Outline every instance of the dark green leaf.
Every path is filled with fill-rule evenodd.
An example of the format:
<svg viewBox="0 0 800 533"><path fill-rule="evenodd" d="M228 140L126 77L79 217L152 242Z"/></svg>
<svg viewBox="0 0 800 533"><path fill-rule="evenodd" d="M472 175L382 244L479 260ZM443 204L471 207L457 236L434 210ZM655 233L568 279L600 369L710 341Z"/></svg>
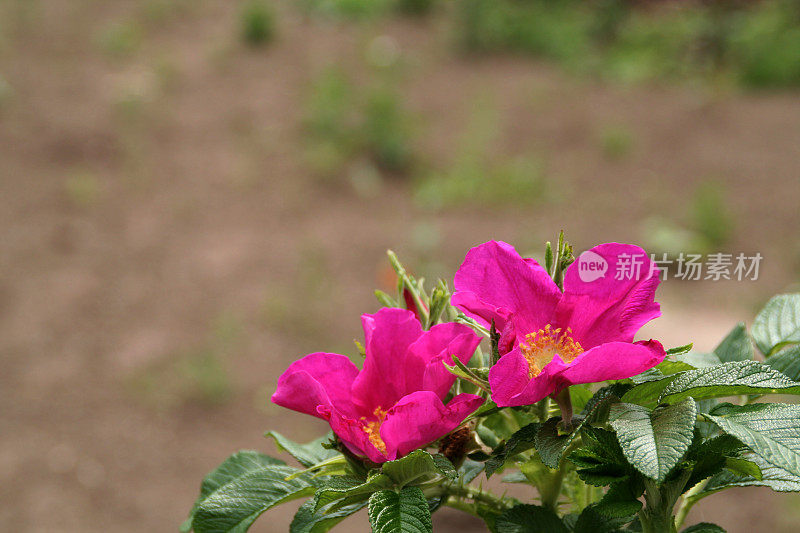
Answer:
<svg viewBox="0 0 800 533"><path fill-rule="evenodd" d="M485 465L485 470L487 478L503 466L506 460L517 454L534 447L536 435L541 425L538 423L531 423L517 431L510 437L506 443L501 443L492 453Z"/></svg>
<svg viewBox="0 0 800 533"><path fill-rule="evenodd" d="M688 398L682 402L672 406L660 407L653 411L639 405L622 403L612 405L609 422L616 432L619 443L625 456L631 464L644 475L661 482L685 455L692 441L696 412L694 399Z"/></svg>
<svg viewBox="0 0 800 533"><path fill-rule="evenodd" d="M628 480L635 474L635 470L629 464L613 432L585 425L581 432L582 446L570 454L567 459L577 466L577 475L585 482L595 486L604 486L615 483Z"/></svg>
<svg viewBox="0 0 800 533"><path fill-rule="evenodd" d="M752 334L758 348L768 357L777 349L787 344L800 343L800 292L791 294L784 294L773 297L759 313L755 318L752 329Z"/></svg>
<svg viewBox="0 0 800 533"><path fill-rule="evenodd" d="M450 461L440 454L433 455L423 450L416 450L402 458L384 463L381 470L383 474L388 476L396 487L402 487L411 482L422 481L432 476L441 475L454 480L457 476L457 472Z"/></svg>
<svg viewBox="0 0 800 533"><path fill-rule="evenodd" d="M317 508L316 498L306 501L298 510L290 526L290 533L323 533L328 531L343 520L366 506L366 500L342 507L335 510L331 509L332 505Z"/></svg>
<svg viewBox="0 0 800 533"><path fill-rule="evenodd" d="M604 516L598 512L596 505L590 505L584 509L578 517L573 529L573 533L617 533L627 520L623 519L617 519Z"/></svg>
<svg viewBox="0 0 800 533"><path fill-rule="evenodd" d="M721 404L704 416L716 424L725 432L739 439L755 453L771 464L785 470L796 476L800 476L800 405L792 404L754 404L743 406L737 406L730 404Z"/></svg>
<svg viewBox="0 0 800 533"><path fill-rule="evenodd" d="M515 506L507 511L496 520L496 528L498 533L568 533L567 529L558 516L552 511L544 507L533 505L520 504Z"/></svg>
<svg viewBox="0 0 800 533"><path fill-rule="evenodd" d="M609 489L604 496L594 507L599 514L607 518L622 518L631 517L637 513L641 509L642 503L638 500L644 491L644 487L643 483L633 481L613 484Z"/></svg>
<svg viewBox="0 0 800 533"><path fill-rule="evenodd" d="M432 524L430 510L422 490L417 487L405 487L401 491L385 490L375 493L369 498L368 509L369 518L373 533L432 533Z"/></svg>
<svg viewBox="0 0 800 533"><path fill-rule="evenodd" d="M300 444L293 441L274 431L268 431L265 436L273 438L276 445L279 450L285 451L291 455L305 467L310 467L340 454L335 450L327 449L322 446L322 443L330 441L333 437L332 432L311 442L304 444Z"/></svg>
<svg viewBox="0 0 800 533"><path fill-rule="evenodd" d="M723 362L750 360L754 359L754 351L750 337L748 334L744 323L739 323L721 342L715 349L714 352L719 358Z"/></svg>
<svg viewBox="0 0 800 533"><path fill-rule="evenodd" d="M683 530L682 533L726 533L726 530L719 526L715 524L703 522L704 523L699 523L689 527Z"/></svg>

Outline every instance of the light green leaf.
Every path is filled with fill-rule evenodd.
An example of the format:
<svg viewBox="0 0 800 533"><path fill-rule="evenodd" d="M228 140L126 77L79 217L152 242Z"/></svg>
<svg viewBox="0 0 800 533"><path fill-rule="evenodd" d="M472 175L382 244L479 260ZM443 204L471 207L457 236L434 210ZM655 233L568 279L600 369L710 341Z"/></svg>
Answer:
<svg viewBox="0 0 800 533"><path fill-rule="evenodd" d="M792 404L755 404L740 406L729 404L722 404L703 416L715 423L723 431L739 439L755 453L771 464L787 471L796 476L800 476L800 405Z"/></svg>
<svg viewBox="0 0 800 533"><path fill-rule="evenodd" d="M369 519L374 533L432 533L432 525L431 516L427 501L421 489L417 487L406 487L400 491L386 490L374 493L369 499L368 508Z"/></svg>
<svg viewBox="0 0 800 533"><path fill-rule="evenodd" d="M800 345L795 345L779 351L773 355L767 360L767 364L772 368L782 373L792 380L800 380Z"/></svg>
<svg viewBox="0 0 800 533"><path fill-rule="evenodd" d="M716 366L722 363L718 355L714 353L707 354L703 353L692 352L678 356L679 361L686 363L695 368L704 368Z"/></svg>
<svg viewBox="0 0 800 533"><path fill-rule="evenodd" d="M757 480L762 480L763 476L760 467L754 462L741 458L727 457L725 460L725 468L733 472L738 474L752 477Z"/></svg>
<svg viewBox="0 0 800 533"><path fill-rule="evenodd" d="M779 492L800 492L800 476L793 475L788 471L770 464L754 453L749 452L742 455L743 459L750 461L758 467L761 474L761 479L747 475L741 475L729 470L724 470L710 478L698 497L703 497L728 488L750 486L765 486Z"/></svg>
<svg viewBox="0 0 800 533"><path fill-rule="evenodd" d="M758 348L768 357L785 344L800 343L800 293L778 295L772 298L755 318L752 329L752 334Z"/></svg>
<svg viewBox="0 0 800 533"><path fill-rule="evenodd" d="M282 451L286 451L305 467L310 467L340 454L336 450L326 449L321 444L331 440L333 436L332 431L324 436L305 444L300 444L289 439L277 432L273 431L268 431L265 436L273 438L277 448Z"/></svg>
<svg viewBox="0 0 800 533"><path fill-rule="evenodd" d="M633 404L615 404L611 406L610 423L616 432L619 443L629 463L646 476L661 482L665 479L668 473L677 465L688 449L691 443L696 415L696 406L693 399L688 398L675 405L658 408L652 412L647 408Z"/></svg>
<svg viewBox="0 0 800 533"><path fill-rule="evenodd" d="M568 530L561 520L553 511L541 506L534 505L520 504L508 510L499 517L496 522L496 529L498 533L568 533Z"/></svg>
<svg viewBox="0 0 800 533"><path fill-rule="evenodd" d="M195 510L191 524L196 533L243 533L265 511L276 505L299 498L312 495L316 490L318 481L305 474L301 474L287 481L287 477L300 473L297 469L287 466L281 462L254 452L245 451L234 454L204 480L201 497Z"/></svg>
<svg viewBox="0 0 800 533"><path fill-rule="evenodd" d="M692 397L696 400L747 394L800 394L800 383L791 380L781 373L760 362L752 361L736 361L721 364L713 367L697 369L676 374L661 391L658 401L669 403L679 402L688 397Z"/></svg>
<svg viewBox="0 0 800 533"><path fill-rule="evenodd" d="M754 359L754 351L750 337L748 334L744 323L739 323L733 329L713 351L719 358L723 362L750 360Z"/></svg>

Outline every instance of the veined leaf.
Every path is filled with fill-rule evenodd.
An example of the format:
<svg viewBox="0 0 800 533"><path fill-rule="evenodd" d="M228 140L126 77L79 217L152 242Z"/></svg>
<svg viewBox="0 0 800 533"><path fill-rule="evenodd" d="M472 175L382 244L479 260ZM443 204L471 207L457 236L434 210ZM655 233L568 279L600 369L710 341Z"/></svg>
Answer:
<svg viewBox="0 0 800 533"><path fill-rule="evenodd" d="M386 490L374 493L369 499L368 508L369 519L374 533L432 533L432 525L431 516L427 501L421 489L417 487L406 487L400 491Z"/></svg>
<svg viewBox="0 0 800 533"><path fill-rule="evenodd" d="M652 405L658 402L677 403L691 396L696 400L747 394L800 394L800 382L792 381L783 374L762 363L754 361L734 361L707 368L700 368L675 374L637 385L622 397L623 402Z"/></svg>
<svg viewBox="0 0 800 533"><path fill-rule="evenodd" d="M800 476L794 475L788 471L770 464L754 453L750 452L742 455L743 458L753 463L759 468L761 475L760 480L752 476L739 474L729 470L723 470L710 478L708 482L698 496L703 497L728 488L750 486L765 486L779 492L800 492Z"/></svg>
<svg viewBox="0 0 800 533"><path fill-rule="evenodd" d="M614 404L611 408L610 423L616 432L619 443L629 463L646 476L661 483L684 456L692 441L696 412L696 405L693 399L688 398L680 403L665 407L660 407L653 411L635 404Z"/></svg>
<svg viewBox="0 0 800 533"><path fill-rule="evenodd" d="M416 450L402 458L384 463L381 470L384 475L388 476L397 487L402 487L409 483L416 481L425 481L424 476L441 475L454 480L458 475L452 463L440 454L433 455L423 450Z"/></svg>
<svg viewBox="0 0 800 533"><path fill-rule="evenodd" d="M323 533L328 531L344 519L365 507L367 503L366 500L354 503L334 510L332 505L325 506L317 508L316 498L306 501L298 510L290 526L290 533Z"/></svg>
<svg viewBox="0 0 800 533"><path fill-rule="evenodd" d="M754 357L754 351L750 337L748 334L744 323L739 323L721 342L714 350L714 354L718 356L721 362L752 360Z"/></svg>
<svg viewBox="0 0 800 533"><path fill-rule="evenodd" d="M536 435L541 425L540 423L531 423L514 433L508 440L493 451L490 457L485 464L485 472L488 479L494 472L500 469L508 458L534 447Z"/></svg>
<svg viewBox="0 0 800 533"><path fill-rule="evenodd" d="M782 373L792 380L800 380L800 345L795 345L779 351L767 360L767 364L772 368Z"/></svg>
<svg viewBox="0 0 800 533"><path fill-rule="evenodd" d="M521 504L515 506L508 510L499 517L496 522L496 527L497 533L568 533L568 530L559 517L551 510L541 506L533 505Z"/></svg>
<svg viewBox="0 0 800 533"><path fill-rule="evenodd" d="M743 406L737 406L730 404L721 404L704 416L713 422L725 432L737 438L767 462L796 476L800 476L800 405L792 404L754 404Z"/></svg>
<svg viewBox="0 0 800 533"><path fill-rule="evenodd" d="M204 480L200 498L192 515L191 526L196 533L241 533L246 531L263 512L276 505L295 499L311 495L316 491L319 481L303 473L288 480L293 474L299 474L298 470L272 458L250 451L235 453Z"/></svg>
<svg viewBox="0 0 800 533"><path fill-rule="evenodd" d="M305 467L310 467L340 454L335 450L323 448L322 444L332 439L334 433L330 432L324 436L305 444L300 444L289 439L277 432L273 431L269 431L264 435L272 438L279 450L285 451L291 455Z"/></svg>
<svg viewBox="0 0 800 533"><path fill-rule="evenodd" d="M778 295L772 298L755 318L752 328L752 334L758 348L768 357L773 354L775 350L787 344L800 343L800 293Z"/></svg>

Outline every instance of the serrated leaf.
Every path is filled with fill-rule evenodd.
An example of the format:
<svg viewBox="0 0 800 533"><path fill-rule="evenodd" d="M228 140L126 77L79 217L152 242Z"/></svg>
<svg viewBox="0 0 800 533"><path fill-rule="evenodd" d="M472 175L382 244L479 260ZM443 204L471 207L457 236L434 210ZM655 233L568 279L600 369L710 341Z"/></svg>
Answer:
<svg viewBox="0 0 800 533"><path fill-rule="evenodd" d="M699 523L689 527L683 530L682 533L726 533L726 530L719 526L715 524L703 522L704 523Z"/></svg>
<svg viewBox="0 0 800 533"><path fill-rule="evenodd" d="M683 457L689 448L692 441L695 420L697 411L694 399L688 398L682 402L672 406L660 407L653 411L635 404L614 404L611 408L610 423L616 432L619 443L625 456L632 466L648 477L662 482Z"/></svg>
<svg viewBox="0 0 800 533"><path fill-rule="evenodd" d="M585 425L581 432L583 446L571 453L567 458L571 462L576 465L578 477L585 482L595 486L603 486L628 480L635 471L628 462L613 432Z"/></svg>
<svg viewBox="0 0 800 533"><path fill-rule="evenodd" d="M204 480L201 497L194 512L191 524L196 533L243 533L265 511L276 505L313 494L317 488L318 481L305 474L274 459L255 452L246 451L234 454ZM288 477L299 473L296 477L287 480Z"/></svg>
<svg viewBox="0 0 800 533"><path fill-rule="evenodd" d="M423 481L425 476L441 475L454 480L458 475L452 463L443 456L438 454L433 455L423 450L416 450L399 459L383 463L381 471L384 475L388 476L397 487L402 487L410 482Z"/></svg>
<svg viewBox="0 0 800 533"><path fill-rule="evenodd" d="M778 295L773 297L757 315L752 326L752 335L759 349L768 357L777 349L787 344L800 343L800 293Z"/></svg>
<svg viewBox="0 0 800 533"><path fill-rule="evenodd" d="M744 323L739 323L733 329L720 343L714 350L714 354L723 362L751 360L754 359L754 351L752 343L745 326Z"/></svg>
<svg viewBox="0 0 800 533"><path fill-rule="evenodd" d="M611 518L604 516L597 511L597 505L590 505L583 510L577 518L573 529L573 533L617 533L619 529L625 522L625 520Z"/></svg>
<svg viewBox="0 0 800 533"><path fill-rule="evenodd" d="M428 503L421 489L417 487L406 487L400 491L386 490L374 493L369 499L368 508L368 514L373 533L432 533L432 522Z"/></svg>
<svg viewBox="0 0 800 533"><path fill-rule="evenodd" d="M324 487L320 488L315 497L315 512L330 505L329 510L335 510L353 504L366 501L372 493L392 487L393 483L389 477L381 473L375 473L364 482L360 484L356 479L341 477L335 477Z"/></svg>
<svg viewBox="0 0 800 533"><path fill-rule="evenodd" d="M366 500L349 505L333 510L331 505L326 506L318 509L316 499L310 499L299 508L290 526L290 533L323 533L328 531L340 522L349 516L357 512L366 506Z"/></svg>
<svg viewBox="0 0 800 533"><path fill-rule="evenodd" d="M699 400L720 397L750 394L800 394L800 383L791 380L781 373L760 362L752 361L738 361L725 363L709 368L703 368L680 373L668 378L672 378L659 394L659 402L675 403L690 397Z"/></svg>
<svg viewBox="0 0 800 533"><path fill-rule="evenodd" d="M333 438L333 433L330 432L324 436L305 444L297 443L277 432L273 431L269 431L264 435L273 439L277 448L290 454L305 467L310 467L329 459L339 454L336 450L323 448L322 443L329 441Z"/></svg>
<svg viewBox="0 0 800 533"><path fill-rule="evenodd" d="M617 483L612 485L603 497L594 507L599 514L607 518L626 518L636 514L642 507L642 503L637 499L644 493L644 484L640 481L631 483Z"/></svg>
<svg viewBox="0 0 800 533"><path fill-rule="evenodd" d="M713 422L723 431L739 439L755 453L771 464L787 471L796 476L800 476L800 405L792 404L755 404L740 406L729 404L721 404L704 416Z"/></svg>
<svg viewBox="0 0 800 533"><path fill-rule="evenodd" d="M800 345L796 345L784 349L771 356L766 362L770 367L780 372L789 378L795 381L800 380Z"/></svg>
<svg viewBox="0 0 800 533"><path fill-rule="evenodd" d="M541 506L524 504L520 504L513 507L501 515L496 521L496 527L497 533L568 533L568 530L561 520L553 511Z"/></svg>
<svg viewBox="0 0 800 533"><path fill-rule="evenodd" d="M534 447L536 435L541 425L538 423L531 423L514 433L505 443L501 443L492 453L490 457L485 464L485 470L487 479L502 466L508 458Z"/></svg>
<svg viewBox="0 0 800 533"><path fill-rule="evenodd" d="M192 530L192 520L199 504L220 487L242 475L252 470L271 465L285 465L285 462L252 450L243 450L232 455L204 478L201 485L200 494L193 507L188 518L180 527L181 532L185 533Z"/></svg>
<svg viewBox="0 0 800 533"><path fill-rule="evenodd" d="M760 480L751 476L741 475L725 469L711 477L698 496L703 497L728 488L734 487L757 486L765 486L779 492L800 492L800 476L796 476L785 470L770 464L757 455L749 452L742 456L759 467L761 474Z"/></svg>

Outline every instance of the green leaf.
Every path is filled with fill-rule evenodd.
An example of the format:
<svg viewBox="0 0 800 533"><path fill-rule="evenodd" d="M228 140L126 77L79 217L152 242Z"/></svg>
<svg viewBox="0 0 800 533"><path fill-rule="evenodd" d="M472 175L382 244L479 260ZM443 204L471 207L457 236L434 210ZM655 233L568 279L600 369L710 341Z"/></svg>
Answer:
<svg viewBox="0 0 800 533"><path fill-rule="evenodd" d="M406 487L400 491L386 490L374 493L369 499L368 508L369 520L372 527L373 533L432 533L432 523L428 503L421 489L417 487Z"/></svg>
<svg viewBox="0 0 800 533"><path fill-rule="evenodd" d="M356 479L341 477L333 478L336 482L333 484L329 484L318 491L315 497L315 512L323 508L327 507L331 510L335 510L353 504L366 501L370 494L378 491L391 488L393 484L390 478L384 474L380 473L375 473L364 482L360 484Z"/></svg>
<svg viewBox="0 0 800 533"><path fill-rule="evenodd" d="M687 353L692 349L694 343L688 343L688 344L666 350L666 355L670 356L675 355L679 355Z"/></svg>
<svg viewBox="0 0 800 533"><path fill-rule="evenodd" d="M703 522L691 526L683 530L682 533L726 533L726 530L719 526L715 524Z"/></svg>
<svg viewBox="0 0 800 533"><path fill-rule="evenodd" d="M452 463L440 454L433 455L423 450L416 450L402 458L384 463L381 470L398 488L415 481L425 481L432 476L441 475L454 480L458 475Z"/></svg>
<svg viewBox="0 0 800 533"><path fill-rule="evenodd" d="M760 351L768 357L778 349L787 344L800 343L800 293L777 295L771 299L755 318L752 329L752 335Z"/></svg>
<svg viewBox="0 0 800 533"><path fill-rule="evenodd" d="M290 533L323 533L328 531L343 520L366 506L366 500L342 507L334 510L332 505L324 506L318 509L316 498L306 501L298 510L290 526Z"/></svg>
<svg viewBox="0 0 800 533"><path fill-rule="evenodd" d="M765 486L779 492L800 492L800 477L792 474L786 470L772 465L751 452L747 452L743 457L752 462L758 467L761 473L761 479L746 475L741 475L726 469L712 476L697 497L703 497L728 488L734 487L757 486Z"/></svg>
<svg viewBox="0 0 800 533"><path fill-rule="evenodd" d="M616 432L619 443L629 463L646 476L661 482L684 456L692 441L695 420L697 411L694 399L688 398L682 402L672 406L660 407L653 411L639 405L622 403L611 406L610 423Z"/></svg>
<svg viewBox="0 0 800 533"><path fill-rule="evenodd" d="M499 517L496 522L496 529L498 533L568 533L568 530L559 517L553 511L541 506L533 505L521 504L515 506L508 510Z"/></svg>
<svg viewBox="0 0 800 533"><path fill-rule="evenodd" d="M767 359L767 364L772 368L778 371L795 381L800 380L800 345L795 345L779 351Z"/></svg>
<svg viewBox="0 0 800 533"><path fill-rule="evenodd" d="M191 524L196 533L241 533L247 531L250 526L263 512L276 505L313 494L316 490L318 481L303 473L289 480L286 478L300 471L272 458L250 451L244 451L233 455L216 470L207 476L201 489L201 497L194 512Z"/></svg>
<svg viewBox="0 0 800 533"><path fill-rule="evenodd" d="M640 482L624 482L622 483L616 483L611 486L604 496L594 507L599 514L607 518L626 518L636 514L642 507L642 503L638 498L644 493L644 484Z"/></svg>
<svg viewBox="0 0 800 533"><path fill-rule="evenodd" d="M709 368L701 368L669 376L657 383L668 381L659 396L659 402L674 403L692 397L696 400L747 394L800 394L800 383L791 380L781 373L760 362L752 361L738 361L725 363Z"/></svg>
<svg viewBox="0 0 800 533"><path fill-rule="evenodd" d="M333 433L330 432L324 436L305 444L299 444L274 431L269 431L264 435L273 439L277 448L290 454L305 467L310 467L340 454L335 450L327 449L322 446L322 443L330 441L333 437Z"/></svg>
<svg viewBox="0 0 800 533"><path fill-rule="evenodd" d="M616 436L613 432L589 426L584 426L581 432L582 446L570 454L567 459L578 467L576 472L580 479L589 484L596 486L603 486L629 480L632 475L638 475L628 462L621 448Z"/></svg>
<svg viewBox="0 0 800 533"><path fill-rule="evenodd" d="M618 533L621 526L627 521L624 519L617 519L604 516L599 512L596 505L590 505L584 509L578 517L573 529L573 533Z"/></svg>
<svg viewBox="0 0 800 533"><path fill-rule="evenodd" d="M730 404L721 404L704 416L713 422L723 431L739 439L755 453L771 464L787 471L796 476L800 476L800 405L792 404L754 404L743 406L737 406Z"/></svg>
<svg viewBox="0 0 800 533"><path fill-rule="evenodd" d="M754 351L750 337L748 334L744 323L739 323L733 329L721 342L714 350L714 354L718 356L721 362L750 360L754 359Z"/></svg>
<svg viewBox="0 0 800 533"><path fill-rule="evenodd" d="M200 503L215 491L227 483L233 481L239 476L257 468L273 465L285 465L285 462L260 453L255 451L244 450L236 453L231 456L205 477L201 485L200 494L192 509L188 518L180 527L181 532L185 533L191 531L193 518Z"/></svg>
<svg viewBox="0 0 800 533"><path fill-rule="evenodd" d="M532 423L525 426L513 434L506 443L501 443L492 453L490 457L485 464L485 471L488 479L492 474L502 467L507 459L517 454L534 447L536 435L541 425L540 423Z"/></svg>
<svg viewBox="0 0 800 533"><path fill-rule="evenodd" d="M484 463L471 460L472 459L465 459L462 465L458 470L461 484L467 484L474 480L484 469Z"/></svg>
<svg viewBox="0 0 800 533"><path fill-rule="evenodd" d="M760 481L763 479L763 475L759 466L755 463L742 458L728 457L725 461L725 468L733 472L741 475L753 477L755 479Z"/></svg>

